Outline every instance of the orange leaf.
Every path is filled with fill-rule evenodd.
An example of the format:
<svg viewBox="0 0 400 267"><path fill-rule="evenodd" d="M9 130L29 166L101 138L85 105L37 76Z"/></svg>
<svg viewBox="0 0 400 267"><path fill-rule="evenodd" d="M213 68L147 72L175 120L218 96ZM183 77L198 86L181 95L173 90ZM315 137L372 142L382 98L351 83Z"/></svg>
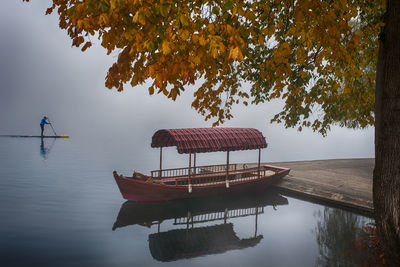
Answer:
<svg viewBox="0 0 400 267"><path fill-rule="evenodd" d="M85 43L85 44L81 49L82 53L83 52L88 48L92 46L92 43L89 41Z"/></svg>
<svg viewBox="0 0 400 267"><path fill-rule="evenodd" d="M73 46L79 47L84 41L84 38L81 36L77 37L76 36L73 40L72 45Z"/></svg>
<svg viewBox="0 0 400 267"><path fill-rule="evenodd" d="M177 96L178 90L174 88L170 90L172 91L170 93L172 100L174 100L175 101Z"/></svg>

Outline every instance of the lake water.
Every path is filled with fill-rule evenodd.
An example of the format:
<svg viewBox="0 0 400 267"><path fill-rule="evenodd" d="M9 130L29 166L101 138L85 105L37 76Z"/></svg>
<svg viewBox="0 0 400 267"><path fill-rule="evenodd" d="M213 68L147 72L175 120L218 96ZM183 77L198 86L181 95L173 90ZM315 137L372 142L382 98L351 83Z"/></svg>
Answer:
<svg viewBox="0 0 400 267"><path fill-rule="evenodd" d="M0 138L0 266L300 266L352 266L354 257L361 257L352 252L351 248L361 226L371 220L343 210L310 203L281 195L271 190L259 195L247 195L227 198L222 197L206 200L169 202L158 204L144 204L127 202L122 198L112 175L114 169L128 175L135 169L145 172L158 166L158 152L136 153L124 146L114 147L111 141L100 144L89 140L46 140L41 144L40 139ZM177 156L176 162L181 163L182 159Z"/></svg>

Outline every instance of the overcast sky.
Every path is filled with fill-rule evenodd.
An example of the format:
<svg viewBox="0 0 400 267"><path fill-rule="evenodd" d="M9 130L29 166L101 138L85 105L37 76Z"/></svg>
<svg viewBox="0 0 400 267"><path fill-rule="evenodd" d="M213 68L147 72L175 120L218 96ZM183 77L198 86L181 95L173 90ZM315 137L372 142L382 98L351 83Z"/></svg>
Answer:
<svg viewBox="0 0 400 267"><path fill-rule="evenodd" d="M194 91L189 87L175 103L162 95L148 96L147 86L131 88L129 85L121 94L115 90L108 90L104 85L104 79L108 69L115 59L116 54L107 56L105 50L97 43L84 53L75 47L71 47L71 41L65 32L59 29L57 15L45 16L44 11L50 4L46 1L33 1L27 4L19 1L4 1L0 13L0 77L1 81L0 98L0 134L36 134L40 132L39 123L42 116L46 115L52 120L57 132L61 134L70 134L72 138L97 143L108 143L110 147L122 147L128 144L142 151L150 150L151 135L158 129L166 128L207 127L211 126L211 122L207 122L190 107ZM251 107L236 106L233 111L234 118L223 126L234 127L252 127L261 130L269 143L269 148L263 151L264 160L275 161L338 158L362 158L374 156L373 127L363 130L355 130L333 127L326 139L308 129L300 133L294 129L286 129L281 125L268 123L272 116L279 111L280 104L275 102Z"/></svg>

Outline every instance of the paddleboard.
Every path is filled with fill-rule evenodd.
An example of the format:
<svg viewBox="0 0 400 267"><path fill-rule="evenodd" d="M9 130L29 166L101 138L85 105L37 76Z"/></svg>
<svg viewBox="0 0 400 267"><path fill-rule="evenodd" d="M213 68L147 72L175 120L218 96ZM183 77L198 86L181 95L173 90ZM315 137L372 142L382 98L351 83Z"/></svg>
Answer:
<svg viewBox="0 0 400 267"><path fill-rule="evenodd" d="M45 136L41 137L43 136L29 135L0 135L0 137L14 137L31 138L69 138L69 135L65 135L49 136Z"/></svg>

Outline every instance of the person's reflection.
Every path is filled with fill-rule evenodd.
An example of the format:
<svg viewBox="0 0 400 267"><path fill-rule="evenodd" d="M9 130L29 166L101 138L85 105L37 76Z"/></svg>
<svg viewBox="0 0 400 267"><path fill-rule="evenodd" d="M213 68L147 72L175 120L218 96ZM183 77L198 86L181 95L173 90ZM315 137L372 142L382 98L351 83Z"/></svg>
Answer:
<svg viewBox="0 0 400 267"><path fill-rule="evenodd" d="M44 139L43 137L41 138L40 153L41 156L45 161L48 157L48 155L50 151L50 148L45 147L44 143Z"/></svg>

